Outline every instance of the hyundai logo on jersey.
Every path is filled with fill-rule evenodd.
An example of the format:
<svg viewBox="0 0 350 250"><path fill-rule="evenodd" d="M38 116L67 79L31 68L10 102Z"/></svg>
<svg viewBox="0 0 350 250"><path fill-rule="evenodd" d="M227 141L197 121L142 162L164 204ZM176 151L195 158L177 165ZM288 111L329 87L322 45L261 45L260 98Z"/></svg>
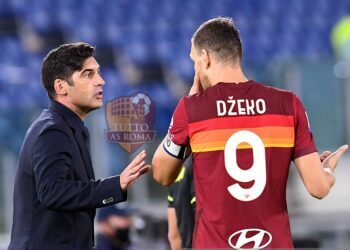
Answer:
<svg viewBox="0 0 350 250"><path fill-rule="evenodd" d="M251 228L253 229L245 229L238 231L234 233L230 236L228 241L231 247L237 249L245 247L246 248L262 249L268 246L272 240L272 235L268 232L264 230L255 228Z"/></svg>

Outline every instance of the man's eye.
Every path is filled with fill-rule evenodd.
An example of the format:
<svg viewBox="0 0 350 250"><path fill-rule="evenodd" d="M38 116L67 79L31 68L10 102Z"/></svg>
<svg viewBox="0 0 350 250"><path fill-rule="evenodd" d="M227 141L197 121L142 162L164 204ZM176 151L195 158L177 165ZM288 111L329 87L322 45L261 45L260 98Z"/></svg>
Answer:
<svg viewBox="0 0 350 250"><path fill-rule="evenodd" d="M82 76L84 77L88 77L89 78L93 77L93 72L87 72L87 73Z"/></svg>

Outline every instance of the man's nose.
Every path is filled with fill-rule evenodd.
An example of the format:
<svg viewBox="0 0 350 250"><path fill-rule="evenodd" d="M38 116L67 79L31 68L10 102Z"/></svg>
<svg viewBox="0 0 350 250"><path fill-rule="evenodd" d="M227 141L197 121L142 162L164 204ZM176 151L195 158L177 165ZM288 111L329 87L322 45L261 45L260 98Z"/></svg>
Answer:
<svg viewBox="0 0 350 250"><path fill-rule="evenodd" d="M97 85L103 85L101 86L105 85L105 82L103 78L101 78L103 77L99 75L97 81Z"/></svg>

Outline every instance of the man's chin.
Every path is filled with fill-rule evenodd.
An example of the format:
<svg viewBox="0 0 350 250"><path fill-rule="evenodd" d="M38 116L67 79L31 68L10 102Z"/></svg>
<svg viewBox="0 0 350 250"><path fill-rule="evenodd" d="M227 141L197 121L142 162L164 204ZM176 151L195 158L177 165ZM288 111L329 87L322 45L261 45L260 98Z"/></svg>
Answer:
<svg viewBox="0 0 350 250"><path fill-rule="evenodd" d="M101 108L103 105L103 101L104 100L100 99L92 105L93 107L91 108L96 109Z"/></svg>

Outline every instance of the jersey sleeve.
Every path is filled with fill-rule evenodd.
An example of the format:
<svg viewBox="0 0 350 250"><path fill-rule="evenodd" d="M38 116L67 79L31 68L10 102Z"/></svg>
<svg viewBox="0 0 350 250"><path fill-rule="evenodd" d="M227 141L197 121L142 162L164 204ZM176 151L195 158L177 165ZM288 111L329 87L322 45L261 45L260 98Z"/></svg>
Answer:
<svg viewBox="0 0 350 250"><path fill-rule="evenodd" d="M168 133L163 144L164 150L170 155L176 158L184 160L188 155L190 151L187 147L189 143L188 128L188 121L185 104L184 102L184 98L182 98L179 103L174 112L169 128Z"/></svg>
<svg viewBox="0 0 350 250"><path fill-rule="evenodd" d="M189 140L188 129L188 119L185 104L184 98L182 98L179 102L174 112L171 123L169 127L168 134L172 141L174 143L178 145L188 145Z"/></svg>
<svg viewBox="0 0 350 250"><path fill-rule="evenodd" d="M293 104L295 127L295 138L293 155L293 159L295 159L308 154L318 151L313 138L308 119L307 114L301 102L297 96L293 95Z"/></svg>

